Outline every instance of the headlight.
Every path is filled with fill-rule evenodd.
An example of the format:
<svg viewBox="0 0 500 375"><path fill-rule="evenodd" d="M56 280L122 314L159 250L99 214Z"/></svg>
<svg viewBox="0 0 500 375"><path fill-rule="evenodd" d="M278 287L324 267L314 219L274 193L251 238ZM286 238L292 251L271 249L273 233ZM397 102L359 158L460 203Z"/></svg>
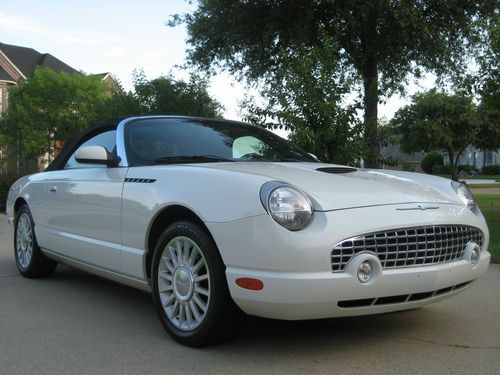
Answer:
<svg viewBox="0 0 500 375"><path fill-rule="evenodd" d="M462 201L464 205L468 207L473 213L477 214L478 210L477 204L476 204L472 194L470 190L464 185L460 183L453 181L452 186L456 192L458 196L458 198Z"/></svg>
<svg viewBox="0 0 500 375"><path fill-rule="evenodd" d="M307 195L298 189L285 183L275 182L268 182L262 186L260 194L262 203L272 218L280 225L291 231L297 231L303 229L309 225L313 217L313 207L311 202Z"/></svg>

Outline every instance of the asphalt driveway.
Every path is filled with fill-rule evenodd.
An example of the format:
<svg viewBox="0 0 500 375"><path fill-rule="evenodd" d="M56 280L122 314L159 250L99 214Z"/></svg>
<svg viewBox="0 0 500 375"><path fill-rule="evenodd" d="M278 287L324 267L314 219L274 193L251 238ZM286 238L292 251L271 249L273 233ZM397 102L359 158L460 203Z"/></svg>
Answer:
<svg viewBox="0 0 500 375"><path fill-rule="evenodd" d="M163 330L156 316L148 294L66 267L60 267L54 277L42 280L30 280L18 276L13 257L12 240L4 215L0 215L0 374L115 374L206 373L229 374L243 373L312 374L316 373L367 374L500 374L500 265L492 265L487 275L461 294L418 310L365 317L303 322L284 322L250 318L239 336L230 343L203 349L190 349L177 344Z"/></svg>

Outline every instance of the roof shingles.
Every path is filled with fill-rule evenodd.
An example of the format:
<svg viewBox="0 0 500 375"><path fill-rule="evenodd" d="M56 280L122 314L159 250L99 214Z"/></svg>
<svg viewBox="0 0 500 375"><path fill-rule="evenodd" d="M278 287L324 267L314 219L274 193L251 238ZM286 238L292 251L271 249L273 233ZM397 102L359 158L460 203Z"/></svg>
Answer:
<svg viewBox="0 0 500 375"><path fill-rule="evenodd" d="M33 75L37 67L46 67L56 72L60 72L62 71L70 73L78 73L78 71L55 57L47 53L46 54L42 54L31 48L24 47L0 43L0 49L15 66L22 72L24 76L28 77ZM0 78L2 73L3 68L0 72Z"/></svg>

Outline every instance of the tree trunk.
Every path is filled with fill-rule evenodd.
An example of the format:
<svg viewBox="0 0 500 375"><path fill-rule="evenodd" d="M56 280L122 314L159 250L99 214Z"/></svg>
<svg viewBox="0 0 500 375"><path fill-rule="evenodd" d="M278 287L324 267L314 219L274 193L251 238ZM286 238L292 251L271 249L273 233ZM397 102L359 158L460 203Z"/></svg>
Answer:
<svg viewBox="0 0 500 375"><path fill-rule="evenodd" d="M452 149L448 149L448 153L450 166L451 176L452 180L457 181L458 181L457 165L456 165L455 161L454 152Z"/></svg>
<svg viewBox="0 0 500 375"><path fill-rule="evenodd" d="M378 70L375 61L369 62L376 59L368 59L365 68L363 76L364 86L364 134L367 147L367 153L365 163L365 167L370 168L379 168L379 149L377 124L378 114Z"/></svg>
<svg viewBox="0 0 500 375"><path fill-rule="evenodd" d="M365 167L372 168L379 168L380 165L377 122L378 118L378 76L377 53L377 30L378 4L375 2L368 2L365 16L364 25L361 37L362 47L364 57L361 72L364 88L364 133L367 150L365 163Z"/></svg>

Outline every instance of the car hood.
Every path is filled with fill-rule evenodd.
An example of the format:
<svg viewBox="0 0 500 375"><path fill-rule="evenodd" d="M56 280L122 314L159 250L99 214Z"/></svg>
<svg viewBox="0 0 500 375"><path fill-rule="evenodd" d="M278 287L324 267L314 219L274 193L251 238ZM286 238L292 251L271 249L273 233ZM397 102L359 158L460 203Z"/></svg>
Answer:
<svg viewBox="0 0 500 375"><path fill-rule="evenodd" d="M348 167L330 164L318 163L300 163L244 162L235 162L233 163L216 163L204 164L202 168L211 168L250 174L266 177L270 180L279 180L295 186L307 193L312 198L316 211L326 211L358 207L410 203L427 203L460 204L452 188L449 180L437 177L421 174L396 171L361 169L353 171ZM316 170L320 168L331 168L332 174Z"/></svg>

